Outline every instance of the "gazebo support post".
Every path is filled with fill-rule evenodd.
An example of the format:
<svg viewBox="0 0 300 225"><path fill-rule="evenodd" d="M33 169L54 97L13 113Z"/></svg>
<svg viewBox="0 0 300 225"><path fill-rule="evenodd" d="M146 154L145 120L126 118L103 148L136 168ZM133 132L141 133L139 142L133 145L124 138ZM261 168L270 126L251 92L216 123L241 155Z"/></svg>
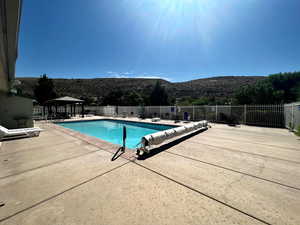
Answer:
<svg viewBox="0 0 300 225"><path fill-rule="evenodd" d="M73 105L73 115L75 118L75 107L76 107L74 103Z"/></svg>
<svg viewBox="0 0 300 225"><path fill-rule="evenodd" d="M84 104L83 103L81 104L82 110L82 118L84 118Z"/></svg>

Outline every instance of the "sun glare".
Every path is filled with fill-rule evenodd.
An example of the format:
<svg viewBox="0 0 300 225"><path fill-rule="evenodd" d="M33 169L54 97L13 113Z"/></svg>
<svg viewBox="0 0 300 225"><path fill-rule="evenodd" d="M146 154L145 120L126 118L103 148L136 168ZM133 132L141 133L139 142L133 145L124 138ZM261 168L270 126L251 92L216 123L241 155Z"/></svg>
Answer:
<svg viewBox="0 0 300 225"><path fill-rule="evenodd" d="M136 1L130 0L125 0L126 8L130 11L130 15L134 15L137 19L138 23L143 23L143 29L151 33L149 38L157 39L161 41L168 41L188 35L197 35L202 42L209 40L209 36L214 29L214 25L216 24L216 14L211 12L216 8L216 1L206 0L140 0Z"/></svg>

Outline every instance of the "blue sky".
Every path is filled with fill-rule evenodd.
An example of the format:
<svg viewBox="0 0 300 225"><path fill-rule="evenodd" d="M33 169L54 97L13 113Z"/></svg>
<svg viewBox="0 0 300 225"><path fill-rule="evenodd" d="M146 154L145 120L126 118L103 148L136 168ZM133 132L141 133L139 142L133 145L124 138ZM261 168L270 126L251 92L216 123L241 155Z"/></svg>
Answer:
<svg viewBox="0 0 300 225"><path fill-rule="evenodd" d="M294 0L83 0L44 0L40 1L24 0L23 4L19 45L19 54L16 75L32 77L45 73L54 78L134 77L159 77L174 81L182 81L213 76L240 75L267 75L271 73L284 72L300 70L300 0Z"/></svg>

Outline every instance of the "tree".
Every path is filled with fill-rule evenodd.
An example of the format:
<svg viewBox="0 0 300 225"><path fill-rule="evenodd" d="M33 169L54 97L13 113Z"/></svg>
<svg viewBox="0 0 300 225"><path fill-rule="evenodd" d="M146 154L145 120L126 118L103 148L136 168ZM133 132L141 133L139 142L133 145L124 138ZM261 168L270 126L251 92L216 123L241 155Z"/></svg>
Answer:
<svg viewBox="0 0 300 225"><path fill-rule="evenodd" d="M209 103L209 99L206 97L199 97L201 98L195 99L192 103L192 105L208 105Z"/></svg>
<svg viewBox="0 0 300 225"><path fill-rule="evenodd" d="M150 104L156 106L165 105L169 105L169 100L168 95L164 87L163 88L158 80L156 83L156 84L153 89L150 95Z"/></svg>
<svg viewBox="0 0 300 225"><path fill-rule="evenodd" d="M84 104L87 105L91 105L95 104L96 100L95 98L88 96L81 96L80 99L83 100L84 100Z"/></svg>
<svg viewBox="0 0 300 225"><path fill-rule="evenodd" d="M269 76L269 80L272 85L276 91L281 91L282 95L283 102L287 102L286 103L295 101L297 100L298 90L299 86L300 88L300 72L291 72L287 73L283 73L275 74Z"/></svg>
<svg viewBox="0 0 300 225"><path fill-rule="evenodd" d="M51 79L48 78L46 74L44 74L39 78L38 83L34 88L34 94L36 99L41 105L45 104L45 102L49 100L57 97L56 93L54 89L54 85Z"/></svg>
<svg viewBox="0 0 300 225"><path fill-rule="evenodd" d="M235 95L236 100L237 104L276 104L281 103L281 95L280 91L276 91L273 87L270 82L266 81L261 81L263 82L258 82L257 84L250 86L249 85L238 90Z"/></svg>
<svg viewBox="0 0 300 225"><path fill-rule="evenodd" d="M111 91L108 95L106 95L103 100L103 105L114 105L116 106L123 105L123 99L124 93L120 90L113 90L115 91Z"/></svg>
<svg viewBox="0 0 300 225"><path fill-rule="evenodd" d="M253 85L249 86L243 87L237 90L235 94L235 97L237 104L280 104L292 102L297 100L300 96L300 72L295 72L291 73L282 73L270 75L268 78Z"/></svg>
<svg viewBox="0 0 300 225"><path fill-rule="evenodd" d="M139 94L135 91L130 91L132 92L127 92L124 97L124 103L122 104L129 106L139 106L144 104L144 100L140 94Z"/></svg>
<svg viewBox="0 0 300 225"><path fill-rule="evenodd" d="M294 88L293 89L293 93L294 93L296 97L296 101L300 101L300 84L298 85Z"/></svg>
<svg viewBox="0 0 300 225"><path fill-rule="evenodd" d="M135 91L130 91L124 92L120 90L114 90L116 91L111 91L109 94L104 97L102 105L106 105L125 106L133 106L144 105L144 99L140 94Z"/></svg>
<svg viewBox="0 0 300 225"><path fill-rule="evenodd" d="M252 104L253 102L254 89L253 86L248 85L246 86L241 88L236 91L235 95L236 103L239 104Z"/></svg>

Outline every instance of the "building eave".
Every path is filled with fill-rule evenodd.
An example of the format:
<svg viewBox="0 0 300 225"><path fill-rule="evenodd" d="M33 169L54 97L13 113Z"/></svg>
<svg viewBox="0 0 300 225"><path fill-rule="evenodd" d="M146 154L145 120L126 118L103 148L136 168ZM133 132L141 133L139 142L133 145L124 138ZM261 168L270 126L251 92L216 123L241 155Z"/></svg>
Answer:
<svg viewBox="0 0 300 225"><path fill-rule="evenodd" d="M22 0L1 0L1 17L2 31L1 29L3 39L5 59L6 72L8 81L14 80L15 76L15 65L17 58L18 54L18 50L19 30L20 26L21 12Z"/></svg>

